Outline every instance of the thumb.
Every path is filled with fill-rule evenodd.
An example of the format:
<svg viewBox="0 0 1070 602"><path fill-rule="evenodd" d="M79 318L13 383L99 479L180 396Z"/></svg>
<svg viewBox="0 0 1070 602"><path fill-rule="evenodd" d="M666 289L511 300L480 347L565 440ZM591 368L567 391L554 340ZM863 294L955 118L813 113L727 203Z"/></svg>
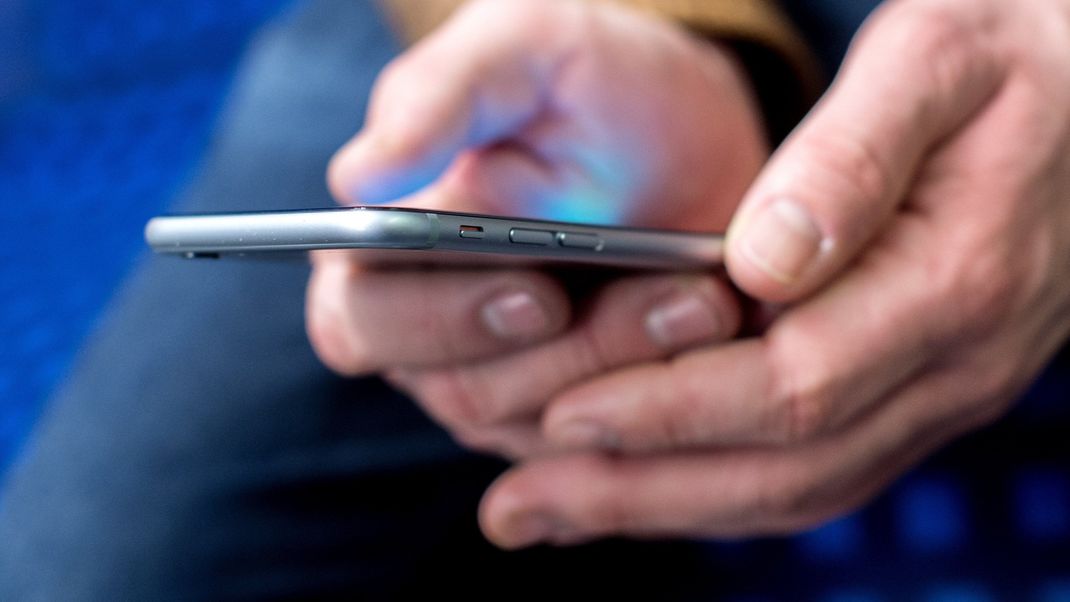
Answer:
<svg viewBox="0 0 1070 602"><path fill-rule="evenodd" d="M518 131L536 115L546 82L550 82L556 58L542 26L533 22L547 17L532 2L508 3L487 1L471 3L435 32L386 67L375 85L364 130L334 155L328 170L328 183L335 198L343 203L376 203L389 201L417 191L435 180L461 151L501 140ZM542 39L533 34L543 30Z"/></svg>
<svg viewBox="0 0 1070 602"><path fill-rule="evenodd" d="M993 94L1001 79L999 64L986 41L980 15L951 15L905 2L878 10L855 41L844 66L828 93L773 157L747 195L728 230L726 261L729 273L738 286L756 298L772 302L794 301L806 295L836 275L889 220L914 178L920 161L935 144L954 131Z"/></svg>

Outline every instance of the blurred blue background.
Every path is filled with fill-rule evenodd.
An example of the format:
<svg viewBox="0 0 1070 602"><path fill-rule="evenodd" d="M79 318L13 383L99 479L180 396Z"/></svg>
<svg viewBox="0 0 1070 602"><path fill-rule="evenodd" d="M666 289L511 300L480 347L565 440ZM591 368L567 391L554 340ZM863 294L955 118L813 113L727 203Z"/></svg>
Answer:
<svg viewBox="0 0 1070 602"><path fill-rule="evenodd" d="M72 365L78 349L122 279L143 251L141 229L147 217L164 210L194 169L207 144L242 49L257 28L288 5L284 0L48 0L31 2L0 2L0 202L5 213L0 225L0 474L18 452L47 398ZM1005 599L1070 602L1070 376L1065 352L1011 416L997 425L961 440L923 465L863 511L796 538L728 544L710 544L710 553L738 571L739 583L725 583L727 590L749 591L763 572L795 571L794 583L810 583L809 598L839 602L913 599L937 602ZM774 583L738 600L795 599L805 592L780 592Z"/></svg>
<svg viewBox="0 0 1070 602"><path fill-rule="evenodd" d="M209 141L212 125L243 47L254 30L288 3L281 0L46 0L38 2L0 2L0 197L5 215L0 222L0 378L0 471L7 466L31 427L44 400L71 365L79 345L143 246L141 232L146 219L163 210L189 175Z"/></svg>

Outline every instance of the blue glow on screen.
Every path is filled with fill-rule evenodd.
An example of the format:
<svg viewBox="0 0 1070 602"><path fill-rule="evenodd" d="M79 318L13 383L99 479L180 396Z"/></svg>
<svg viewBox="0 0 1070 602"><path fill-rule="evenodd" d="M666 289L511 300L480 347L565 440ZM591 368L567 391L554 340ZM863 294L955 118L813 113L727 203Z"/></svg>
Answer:
<svg viewBox="0 0 1070 602"><path fill-rule="evenodd" d="M569 222L595 224L616 225L622 223L622 216L618 207L613 207L602 199L591 196L574 195L566 198L559 198L551 200L539 208L535 215L547 219Z"/></svg>
<svg viewBox="0 0 1070 602"><path fill-rule="evenodd" d="M558 165L553 185L541 187L523 194L530 205L521 209L521 214L547 219L570 222L615 225L630 223L629 216L635 212L639 186L636 170L628 167L630 163L624 156L615 152L603 152L589 148L576 148L565 164Z"/></svg>
<svg viewBox="0 0 1070 602"><path fill-rule="evenodd" d="M359 203L366 204L380 204L392 201L417 193L434 182L448 165L448 160L443 159L409 168L394 170L380 174L375 178L361 183L354 193Z"/></svg>

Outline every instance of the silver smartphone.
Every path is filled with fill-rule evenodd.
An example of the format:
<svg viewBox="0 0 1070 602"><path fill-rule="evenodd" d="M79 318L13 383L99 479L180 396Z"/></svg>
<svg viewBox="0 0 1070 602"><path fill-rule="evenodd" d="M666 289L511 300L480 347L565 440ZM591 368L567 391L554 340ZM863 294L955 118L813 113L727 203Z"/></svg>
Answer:
<svg viewBox="0 0 1070 602"><path fill-rule="evenodd" d="M342 250L355 253L358 258L374 264L448 263L498 265L556 263L593 264L625 268L700 269L721 265L724 239L718 234L682 232L595 225L380 206L361 206L325 209L162 216L151 219L145 227L145 240L156 252L192 258L218 258L223 256L266 257L296 252Z"/></svg>

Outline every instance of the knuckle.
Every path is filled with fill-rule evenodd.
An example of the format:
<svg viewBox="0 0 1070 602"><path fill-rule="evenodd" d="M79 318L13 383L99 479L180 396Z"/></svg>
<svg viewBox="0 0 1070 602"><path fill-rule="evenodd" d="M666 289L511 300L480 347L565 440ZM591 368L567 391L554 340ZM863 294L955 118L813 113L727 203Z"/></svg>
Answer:
<svg viewBox="0 0 1070 602"><path fill-rule="evenodd" d="M915 50L930 68L927 72L932 88L943 93L940 97L946 97L954 92L953 87L962 80L961 75L972 60L969 52L973 45L971 33L966 23L955 13L945 10L932 10L915 21L917 26Z"/></svg>
<svg viewBox="0 0 1070 602"><path fill-rule="evenodd" d="M964 271L957 285L958 291L957 297L965 303L965 315L980 324L989 324L994 320L1007 314L1012 306L1015 288L1012 277L1007 270L1009 264L997 258L989 257L976 262Z"/></svg>
<svg viewBox="0 0 1070 602"><path fill-rule="evenodd" d="M960 0L930 0L893 3L877 21L883 26L882 33L902 56L912 64L928 66L917 76L930 79L927 84L942 92L951 93L957 81L961 81L960 75L975 62L979 48L979 33L984 30L978 26L980 11L965 5Z"/></svg>
<svg viewBox="0 0 1070 602"><path fill-rule="evenodd" d="M802 156L811 158L806 169L811 176L800 181L820 182L825 189L811 191L814 199L844 199L855 206L859 200L870 201L882 199L887 195L893 181L892 169L870 140L844 128L827 127L813 132L806 140Z"/></svg>
<svg viewBox="0 0 1070 602"><path fill-rule="evenodd" d="M952 328L950 333L952 340L985 334L1000 324L1000 319L1007 315L1014 307L1017 289L1015 271L1009 255L992 247L974 250L974 245L963 245L956 250L949 261L944 262L933 277L932 298L929 304L942 309L941 314L949 317L947 324Z"/></svg>
<svg viewBox="0 0 1070 602"><path fill-rule="evenodd" d="M702 443L708 438L706 422L709 416L708 399L704 392L686 384L681 384L672 395L664 397L660 409L650 420L658 429L657 446L671 448L684 447ZM682 366L677 359L670 364L671 369L679 369L679 374L673 379L680 383L688 383L688 367Z"/></svg>
<svg viewBox="0 0 1070 602"><path fill-rule="evenodd" d="M775 432L775 442L785 445L791 445L812 440L824 433L831 425L833 400L838 389L840 377L835 367L823 360L821 354L812 354L805 361L799 356L787 356L781 349L789 347L781 342L786 335L778 335L774 329L770 344L773 370L769 383L769 398L781 425Z"/></svg>
<svg viewBox="0 0 1070 602"><path fill-rule="evenodd" d="M829 406L827 392L829 388L828 381L819 376L796 385L793 389L789 390L785 399L789 423L787 438L788 443L804 442L812 440L824 432L828 422Z"/></svg>
<svg viewBox="0 0 1070 602"><path fill-rule="evenodd" d="M662 412L656 419L659 426L660 435L655 439L656 443L652 447L671 449L692 446L700 441L695 433L697 421L693 418L699 413L693 409L694 403L689 395L673 399L672 411Z"/></svg>

